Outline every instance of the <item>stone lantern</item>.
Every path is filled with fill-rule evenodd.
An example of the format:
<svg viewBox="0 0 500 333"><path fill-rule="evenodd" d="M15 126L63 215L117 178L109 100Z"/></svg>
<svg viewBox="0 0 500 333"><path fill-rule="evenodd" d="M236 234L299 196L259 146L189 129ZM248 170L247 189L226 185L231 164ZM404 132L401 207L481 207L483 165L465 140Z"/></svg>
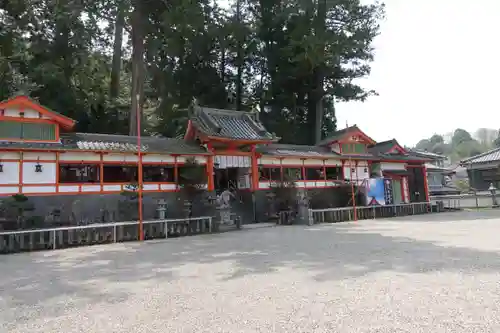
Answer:
<svg viewBox="0 0 500 333"><path fill-rule="evenodd" d="M162 220L166 219L167 203L165 199L161 198L157 200L157 207L158 217L161 221Z"/></svg>
<svg viewBox="0 0 500 333"><path fill-rule="evenodd" d="M496 192L497 188L495 187L493 183L491 183L488 190L489 190L492 196L492 207L495 208L499 206L497 200L496 196Z"/></svg>

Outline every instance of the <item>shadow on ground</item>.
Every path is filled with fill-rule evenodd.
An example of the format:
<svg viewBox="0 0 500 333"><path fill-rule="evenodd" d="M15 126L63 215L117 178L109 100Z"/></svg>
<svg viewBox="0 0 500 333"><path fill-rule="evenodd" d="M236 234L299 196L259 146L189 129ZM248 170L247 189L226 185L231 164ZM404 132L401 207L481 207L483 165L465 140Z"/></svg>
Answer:
<svg viewBox="0 0 500 333"><path fill-rule="evenodd" d="M284 268L307 270L316 281L334 281L364 276L383 271L395 271L403 273L426 273L434 271L471 272L498 272L500 268L500 255L496 252L489 252L463 247L446 247L433 242L406 237L393 237L386 235L376 227L384 228L383 222L377 222L377 226L371 230L370 221L358 224L343 224L309 227L297 226L260 229L215 235L207 235L140 244L134 243L90 247L38 253L1 256L2 278L0 282L0 305L9 307L24 306L38 306L49 303L56 304L59 300L78 299L82 302L122 302L133 295L127 286L141 284L146 288L158 282L179 281L189 284L189 278L178 276L177 269L183 265L216 265L223 262L230 262L235 269L230 272L216 276L219 282L232 281L250 274L269 274ZM452 217L461 220L472 219L472 215L452 213L437 216L435 223L451 221ZM63 315L67 305L53 308L54 315ZM406 220L415 221L422 217L414 216Z"/></svg>
<svg viewBox="0 0 500 333"><path fill-rule="evenodd" d="M417 215L404 217L404 221L414 221L434 223L439 222L456 222L460 221L483 220L487 220L500 219L500 209L481 209L477 210L473 209L475 210L458 211L430 214Z"/></svg>

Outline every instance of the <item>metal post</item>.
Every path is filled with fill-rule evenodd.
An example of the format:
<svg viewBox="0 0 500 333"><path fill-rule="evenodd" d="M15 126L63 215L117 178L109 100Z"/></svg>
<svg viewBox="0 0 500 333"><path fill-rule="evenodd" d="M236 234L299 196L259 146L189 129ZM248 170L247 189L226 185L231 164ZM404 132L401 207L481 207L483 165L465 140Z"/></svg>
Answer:
<svg viewBox="0 0 500 333"><path fill-rule="evenodd" d="M113 227L113 239L116 244L117 241L117 237L116 224L114 224Z"/></svg>
<svg viewBox="0 0 500 333"><path fill-rule="evenodd" d="M164 226L165 238L168 238L168 222L164 222Z"/></svg>
<svg viewBox="0 0 500 333"><path fill-rule="evenodd" d="M212 228L212 217L209 217L209 231L211 234Z"/></svg>
<svg viewBox="0 0 500 333"><path fill-rule="evenodd" d="M376 210L374 205L373 204L372 209L373 219L376 219Z"/></svg>
<svg viewBox="0 0 500 333"><path fill-rule="evenodd" d="M56 230L53 230L53 249L56 249Z"/></svg>

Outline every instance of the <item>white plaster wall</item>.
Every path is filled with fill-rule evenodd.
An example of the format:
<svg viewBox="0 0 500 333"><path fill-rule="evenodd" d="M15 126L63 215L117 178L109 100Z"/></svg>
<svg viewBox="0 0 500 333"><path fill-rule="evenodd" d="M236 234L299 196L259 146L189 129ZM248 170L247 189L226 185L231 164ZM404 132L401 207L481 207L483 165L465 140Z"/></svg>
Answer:
<svg viewBox="0 0 500 333"><path fill-rule="evenodd" d="M66 193L71 193L78 192L79 190L79 186L71 185L59 185L59 192Z"/></svg>
<svg viewBox="0 0 500 333"><path fill-rule="evenodd" d="M100 154L96 153L86 152L63 152L65 153L60 153L59 158L60 162L67 161L96 161L100 161Z"/></svg>
<svg viewBox="0 0 500 333"><path fill-rule="evenodd" d="M24 118L40 118L40 116L39 112L28 108L26 108L22 110L24 113ZM20 112L22 111L18 108L10 108L5 110L4 115L10 117L20 117ZM42 115L41 119L49 119L51 118L44 115Z"/></svg>
<svg viewBox="0 0 500 333"><path fill-rule="evenodd" d="M20 159L20 153L16 152L4 152L0 151L0 160L14 159L16 160Z"/></svg>
<svg viewBox="0 0 500 333"><path fill-rule="evenodd" d="M331 145L331 149L333 152L340 153L340 145L337 143L335 143Z"/></svg>
<svg viewBox="0 0 500 333"><path fill-rule="evenodd" d="M285 158L282 160L282 164L285 165L293 165L297 166L298 165L302 165L302 160L298 158Z"/></svg>
<svg viewBox="0 0 500 333"><path fill-rule="evenodd" d="M323 166L324 164L323 160L321 159L313 159L309 158L304 160L304 165L307 166Z"/></svg>
<svg viewBox="0 0 500 333"><path fill-rule="evenodd" d="M55 193L56 191L56 187L54 186L25 186L22 188L22 192L26 194L31 193Z"/></svg>
<svg viewBox="0 0 500 333"><path fill-rule="evenodd" d="M382 162L384 163L380 163L381 169L384 170L406 170L406 164L404 163L394 163Z"/></svg>
<svg viewBox="0 0 500 333"><path fill-rule="evenodd" d="M0 172L0 185L11 184L19 184L19 163L17 162L0 162L3 166L3 172Z"/></svg>
<svg viewBox="0 0 500 333"><path fill-rule="evenodd" d="M142 160L143 158L143 162L147 162L164 163L170 163L174 164L175 162L175 157L170 155L152 154L146 154L148 155L143 155Z"/></svg>
<svg viewBox="0 0 500 333"><path fill-rule="evenodd" d="M23 155L23 160L46 160L55 161L56 159L56 155L55 153L35 152L24 152Z"/></svg>
<svg viewBox="0 0 500 333"><path fill-rule="evenodd" d="M327 159L329 160L325 160L325 165L328 166L341 166L342 164L341 160L333 159Z"/></svg>
<svg viewBox="0 0 500 333"><path fill-rule="evenodd" d="M280 160L277 158L263 157L265 158L259 158L257 162L258 162L259 165L278 165L280 164Z"/></svg>
<svg viewBox="0 0 500 333"><path fill-rule="evenodd" d="M117 162L136 162L138 161L138 157L137 155L129 154L117 154L111 153L113 154L104 154L103 159L104 161Z"/></svg>
<svg viewBox="0 0 500 333"><path fill-rule="evenodd" d="M19 187L10 186L8 187L0 187L0 194L4 194L2 195L9 194L17 194L19 191Z"/></svg>
<svg viewBox="0 0 500 333"><path fill-rule="evenodd" d="M354 171L351 171L351 167L347 166L345 166L344 165L343 170L344 179L351 179L351 172L352 174L352 178L355 179L356 179L355 173L355 169Z"/></svg>
<svg viewBox="0 0 500 333"><path fill-rule="evenodd" d="M40 162L42 166L42 172L35 172L35 166L38 162L23 162L23 184L56 184L56 167L57 169L56 163ZM23 192L25 192L24 189L23 187Z"/></svg>
<svg viewBox="0 0 500 333"><path fill-rule="evenodd" d="M16 109L12 108L9 108L4 110L4 115L8 117L19 117L19 111L16 107Z"/></svg>
<svg viewBox="0 0 500 333"><path fill-rule="evenodd" d="M361 182L369 178L369 172L368 167L360 166L359 165L356 169L357 173L357 178L354 179L357 179ZM366 173L365 171L366 168Z"/></svg>

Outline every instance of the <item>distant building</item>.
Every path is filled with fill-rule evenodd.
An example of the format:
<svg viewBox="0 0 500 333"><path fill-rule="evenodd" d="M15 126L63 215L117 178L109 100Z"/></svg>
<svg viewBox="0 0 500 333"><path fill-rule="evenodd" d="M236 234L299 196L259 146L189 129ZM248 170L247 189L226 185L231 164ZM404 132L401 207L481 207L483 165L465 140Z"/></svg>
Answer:
<svg viewBox="0 0 500 333"><path fill-rule="evenodd" d="M467 168L467 172L469 180L470 187L479 191L487 190L491 184L498 188L500 185L500 174L499 170L500 164L500 147L481 154L470 157L461 161L460 165Z"/></svg>
<svg viewBox="0 0 500 333"><path fill-rule="evenodd" d="M447 157L443 155L424 151L413 150L412 153L417 156L430 159L433 161L425 164L427 172L429 191L431 196L453 194L457 194L461 191L450 182L455 173L455 169L448 167L446 167Z"/></svg>

